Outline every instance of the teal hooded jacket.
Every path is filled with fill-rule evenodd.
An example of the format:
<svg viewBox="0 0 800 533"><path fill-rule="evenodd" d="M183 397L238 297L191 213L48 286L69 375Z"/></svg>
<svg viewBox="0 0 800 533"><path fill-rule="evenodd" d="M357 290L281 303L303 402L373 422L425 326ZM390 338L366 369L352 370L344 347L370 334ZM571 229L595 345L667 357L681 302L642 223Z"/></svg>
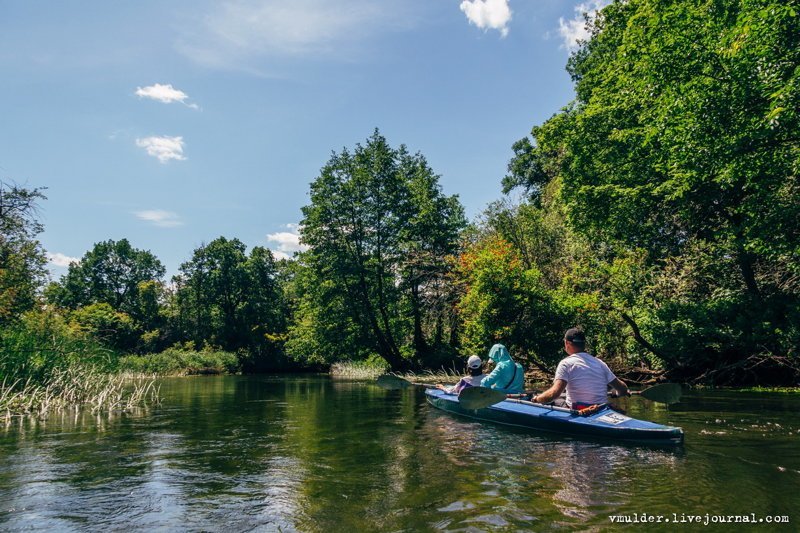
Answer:
<svg viewBox="0 0 800 533"><path fill-rule="evenodd" d="M501 344L495 344L491 349L489 355L489 359L495 363L494 370L481 381L481 387L487 387L509 393L522 393L524 388L524 372L522 366L518 363L514 362L505 346Z"/></svg>

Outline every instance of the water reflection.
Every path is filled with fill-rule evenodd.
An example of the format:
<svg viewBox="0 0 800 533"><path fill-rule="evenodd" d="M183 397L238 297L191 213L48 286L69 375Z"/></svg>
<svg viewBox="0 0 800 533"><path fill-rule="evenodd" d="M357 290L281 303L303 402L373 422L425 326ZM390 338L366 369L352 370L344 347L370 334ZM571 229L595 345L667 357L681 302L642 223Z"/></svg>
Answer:
<svg viewBox="0 0 800 533"><path fill-rule="evenodd" d="M163 406L147 411L102 417L70 412L43 420L17 420L0 431L0 529L206 529L308 531L393 531L578 530L607 529L611 514L707 512L792 514L800 505L800 449L797 445L800 421L786 398L765 402L786 408L778 411L753 412L748 401L689 395L683 403L669 409L630 399L625 405L631 415L685 427L688 436L685 449L667 451L556 437L459 418L427 406L420 390L385 391L367 383L332 381L323 376L265 377L212 377L166 380L162 386ZM732 487L748 498L729 498Z"/></svg>
<svg viewBox="0 0 800 533"><path fill-rule="evenodd" d="M454 417L444 413L432 412L429 417L431 435L438 439L437 445L448 462L470 477L483 480L480 493L460 493L437 511L455 513L470 509L470 516L460 518L449 524L487 522L499 527L539 528L544 523L559 524L564 527L583 527L589 522L615 512L637 496L628 483L646 469L656 469L663 474L681 461L682 451L655 450L596 443L555 437L523 430L490 425ZM472 511L483 508L485 513Z"/></svg>

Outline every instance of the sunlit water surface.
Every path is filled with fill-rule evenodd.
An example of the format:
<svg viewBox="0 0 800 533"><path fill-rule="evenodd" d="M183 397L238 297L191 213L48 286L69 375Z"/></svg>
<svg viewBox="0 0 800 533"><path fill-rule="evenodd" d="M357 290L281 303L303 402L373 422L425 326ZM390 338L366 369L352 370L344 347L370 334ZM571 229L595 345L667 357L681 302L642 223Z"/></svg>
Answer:
<svg viewBox="0 0 800 533"><path fill-rule="evenodd" d="M790 524L772 525L771 530L797 531L800 524L800 395L693 392L669 409L635 397L622 404L632 416L683 427L687 443L679 449L656 449L564 438L458 418L427 405L421 390L385 391L369 383L335 380L325 376L261 376L253 377L201 377L163 380L163 405L139 413L97 417L87 414L54 415L44 421L16 420L0 431L0 530L62 530L391 531L577 531L617 529L612 517L646 513L672 523L629 525L633 529L674 529L674 521L697 515L789 516ZM679 530L709 529L683 522Z"/></svg>

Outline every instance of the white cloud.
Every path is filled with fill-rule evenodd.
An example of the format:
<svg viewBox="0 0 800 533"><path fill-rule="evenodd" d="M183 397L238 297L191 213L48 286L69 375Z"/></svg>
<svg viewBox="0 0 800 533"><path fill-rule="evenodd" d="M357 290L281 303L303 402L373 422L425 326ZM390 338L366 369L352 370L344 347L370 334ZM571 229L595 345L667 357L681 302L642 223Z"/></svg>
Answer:
<svg viewBox="0 0 800 533"><path fill-rule="evenodd" d="M276 243L278 249L272 251L276 258L288 259L296 252L308 250L308 246L300 243L299 226L296 224L287 224L283 227L292 230L287 232L280 232L272 233L267 235L267 242Z"/></svg>
<svg viewBox="0 0 800 533"><path fill-rule="evenodd" d="M134 212L134 215L138 218L159 227L174 227L183 225L183 222L176 213L162 210L145 210Z"/></svg>
<svg viewBox="0 0 800 533"><path fill-rule="evenodd" d="M294 258L293 257L286 253L278 250L278 251L274 250L270 250L274 258L278 260L291 260Z"/></svg>
<svg viewBox="0 0 800 533"><path fill-rule="evenodd" d="M72 263L78 263L80 262L79 258L71 257L59 252L54 253L48 252L46 254L49 263L54 266L59 267L68 267Z"/></svg>
<svg viewBox="0 0 800 533"><path fill-rule="evenodd" d="M176 45L177 50L196 62L208 67L244 70L259 74L258 59L306 56L321 56L345 59L351 52L358 53L365 48L359 45L364 39L387 31L407 28L413 21L404 13L409 9L405 0L340 0L333 2L326 0L230 0L225 2L213 3L211 11L200 15L199 20L191 20L186 24Z"/></svg>
<svg viewBox="0 0 800 533"><path fill-rule="evenodd" d="M611 0L594 0L580 4L574 8L575 14L573 19L565 21L563 17L559 19L559 34L563 40L563 47L570 51L578 49L581 41L587 41L590 37L590 33L587 27L587 16L590 22L597 16L597 12L609 4Z"/></svg>
<svg viewBox="0 0 800 533"><path fill-rule="evenodd" d="M460 3L460 8L465 14L470 22L480 28L485 30L492 29L498 30L504 38L508 33L508 24L512 17L512 13L508 4L508 0L465 0Z"/></svg>
<svg viewBox="0 0 800 533"><path fill-rule="evenodd" d="M171 84L163 85L157 83L153 85L145 87L137 87L135 94L141 98L146 98L169 104L169 103L178 102L194 109L199 109L198 105L186 103L188 96L185 92L174 88Z"/></svg>
<svg viewBox="0 0 800 533"><path fill-rule="evenodd" d="M146 150L149 155L157 158L162 163L167 163L170 159L181 160L187 160L183 154L184 144L182 136L173 137L165 136L161 137L151 136L152 137L136 138L136 145Z"/></svg>

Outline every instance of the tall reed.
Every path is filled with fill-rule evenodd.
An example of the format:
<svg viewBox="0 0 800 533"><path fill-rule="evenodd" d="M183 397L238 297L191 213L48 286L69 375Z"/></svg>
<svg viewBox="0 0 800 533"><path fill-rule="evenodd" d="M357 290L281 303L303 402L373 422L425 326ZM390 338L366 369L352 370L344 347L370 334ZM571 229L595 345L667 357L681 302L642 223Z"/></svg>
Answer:
<svg viewBox="0 0 800 533"><path fill-rule="evenodd" d="M334 377L353 379L373 379L387 371L389 366L384 363L369 361L341 361L332 364L329 371L330 375Z"/></svg>
<svg viewBox="0 0 800 533"><path fill-rule="evenodd" d="M0 331L0 418L30 414L42 417L51 412L70 407L83 407L95 412L103 410L128 410L140 405L159 403L159 391L152 379L131 380L114 373L116 358L115 354L81 332L71 329L58 314L46 311L26 314L21 320Z"/></svg>

